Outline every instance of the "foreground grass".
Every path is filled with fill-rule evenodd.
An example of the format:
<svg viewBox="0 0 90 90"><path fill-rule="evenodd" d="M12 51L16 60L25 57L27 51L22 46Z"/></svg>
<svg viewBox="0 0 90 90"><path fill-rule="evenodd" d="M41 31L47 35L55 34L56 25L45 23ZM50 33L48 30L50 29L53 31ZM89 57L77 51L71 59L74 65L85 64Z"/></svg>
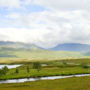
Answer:
<svg viewBox="0 0 90 90"><path fill-rule="evenodd" d="M90 77L89 76L87 77L75 77L62 79L52 80L45 80L41 81L29 82L21 83L7 84L0 84L0 90L21 90L19 89L26 90L90 90Z"/></svg>

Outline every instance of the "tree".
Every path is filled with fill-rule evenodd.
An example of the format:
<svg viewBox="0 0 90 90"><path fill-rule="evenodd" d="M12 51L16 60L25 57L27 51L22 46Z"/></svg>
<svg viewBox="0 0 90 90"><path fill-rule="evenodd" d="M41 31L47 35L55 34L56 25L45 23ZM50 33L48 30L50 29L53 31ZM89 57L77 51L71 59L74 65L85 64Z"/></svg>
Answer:
<svg viewBox="0 0 90 90"><path fill-rule="evenodd" d="M4 68L2 69L4 74L6 75L9 70L7 66L4 66L6 67L2 67Z"/></svg>
<svg viewBox="0 0 90 90"><path fill-rule="evenodd" d="M28 65L27 67L27 73L31 72L30 71L30 69Z"/></svg>
<svg viewBox="0 0 90 90"><path fill-rule="evenodd" d="M3 76L1 75L6 75L9 70L7 66L6 66L1 69L0 70L0 75Z"/></svg>
<svg viewBox="0 0 90 90"><path fill-rule="evenodd" d="M36 69L37 69L38 73L40 71L42 67L40 63L41 62L35 62L33 64L33 68Z"/></svg>
<svg viewBox="0 0 90 90"><path fill-rule="evenodd" d="M1 68L0 71L0 76L4 75L4 72Z"/></svg>
<svg viewBox="0 0 90 90"><path fill-rule="evenodd" d="M18 75L19 71L16 67L16 72Z"/></svg>

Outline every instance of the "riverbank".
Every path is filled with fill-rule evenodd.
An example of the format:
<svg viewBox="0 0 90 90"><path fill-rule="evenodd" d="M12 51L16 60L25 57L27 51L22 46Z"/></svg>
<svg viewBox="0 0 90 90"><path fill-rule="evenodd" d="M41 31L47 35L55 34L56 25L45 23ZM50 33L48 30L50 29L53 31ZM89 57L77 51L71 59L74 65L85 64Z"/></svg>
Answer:
<svg viewBox="0 0 90 90"><path fill-rule="evenodd" d="M90 90L90 77L88 76L86 77L75 77L67 78L52 80L41 80L33 82L28 82L20 83L16 83L4 84L0 84L0 90L21 90L19 89L26 90Z"/></svg>
<svg viewBox="0 0 90 90"><path fill-rule="evenodd" d="M35 69L32 68L33 65L31 64L26 64L24 65L23 65L19 67L17 67L18 71L18 73L14 73L16 72L16 69L14 68L9 70L9 71L6 75L0 76L0 80L6 80L13 79L28 78L34 78L41 77L56 76L65 76L69 75L84 74L90 74L90 66L87 68L83 68L83 67L79 65L77 66L78 65L74 65L68 64L67 66L55 65L51 64L53 65L49 64L51 65L48 64L47 66L43 66L41 70L39 72ZM29 72L27 72L27 68L29 65Z"/></svg>
<svg viewBox="0 0 90 90"><path fill-rule="evenodd" d="M28 78L16 79L6 80L2 80L1 79L0 84L5 83L20 83L29 81L33 81L44 80L52 80L66 78L77 77L90 76L90 74L76 74L78 75L74 75L60 76L54 76L42 77L32 78Z"/></svg>

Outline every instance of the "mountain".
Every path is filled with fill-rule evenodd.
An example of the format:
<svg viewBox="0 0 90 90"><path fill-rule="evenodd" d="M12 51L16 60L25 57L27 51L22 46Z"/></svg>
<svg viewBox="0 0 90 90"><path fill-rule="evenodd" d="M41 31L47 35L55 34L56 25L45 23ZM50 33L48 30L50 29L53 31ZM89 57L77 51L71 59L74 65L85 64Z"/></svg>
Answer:
<svg viewBox="0 0 90 90"><path fill-rule="evenodd" d="M79 44L62 44L50 49L44 49L35 45L22 43L18 42L6 42L0 41L0 58L21 58L33 60L33 59L35 60L39 59L37 60L42 59L47 59L45 60L49 59L52 60L50 59L55 59L56 61L56 59L71 58L83 58L81 57L85 58L90 56L88 52L88 56L86 52L82 53L83 52L74 52L77 51L88 51L90 50L90 46L89 45Z"/></svg>
<svg viewBox="0 0 90 90"><path fill-rule="evenodd" d="M31 46L28 44L26 44L18 42L13 42L5 41L7 42L1 41L0 42L0 47L11 48L29 48Z"/></svg>
<svg viewBox="0 0 90 90"><path fill-rule="evenodd" d="M48 50L61 51L67 51L80 52L90 52L90 45L85 44L73 43L67 43L63 44L60 44L53 48L47 49ZM28 44L19 42L10 42L6 41L8 42L0 41L0 48L2 48L4 50L16 50L20 49L18 50L22 49L21 50L25 49L30 50L36 50L40 49L41 50L45 50L45 49L32 44Z"/></svg>
<svg viewBox="0 0 90 90"><path fill-rule="evenodd" d="M55 46L57 47L51 48L51 50L62 51L68 51L81 52L90 52L90 45L85 44L73 43L64 43L66 44L62 44Z"/></svg>
<svg viewBox="0 0 90 90"><path fill-rule="evenodd" d="M41 48L37 46L32 44L21 43L21 42L8 42L8 41L7 42L4 42L4 41L0 41L0 57L11 57L12 58L12 57L18 57L20 54L21 56L25 56L23 54L28 54L29 52L32 53L33 50L35 52L38 51L44 48ZM19 53L17 54L17 53ZM22 54L22 53L24 53ZM28 55L28 56L30 56Z"/></svg>
<svg viewBox="0 0 90 90"><path fill-rule="evenodd" d="M31 50L44 49L37 46L32 44L28 44L19 42L10 42L6 41L8 42L0 41L0 48L4 49L2 50L8 50L6 49L10 50L13 49L11 50L24 49Z"/></svg>

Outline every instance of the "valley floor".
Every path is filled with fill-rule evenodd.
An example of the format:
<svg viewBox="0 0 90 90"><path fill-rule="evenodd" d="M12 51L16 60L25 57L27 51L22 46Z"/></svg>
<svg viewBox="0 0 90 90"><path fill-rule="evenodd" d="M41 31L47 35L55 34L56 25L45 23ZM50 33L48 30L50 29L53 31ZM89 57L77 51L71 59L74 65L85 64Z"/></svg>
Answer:
<svg viewBox="0 0 90 90"><path fill-rule="evenodd" d="M41 77L52 76L69 75L82 74L86 74L86 73L90 74L90 59L72 59L68 60L64 60L48 61L40 61L38 62L42 65L44 64L46 66L42 66L42 67L40 71L38 73L38 70L33 68L34 63L33 62L23 63L25 62L20 63L19 61L19 63L24 65L21 66L16 68L10 69L6 75L1 75L0 78L1 80L14 79L24 78L35 77ZM32 82L16 83L4 84L0 84L0 90L21 90L19 89L26 90L90 90L90 78L89 76L85 77L77 77L73 76L75 77L62 79L52 80L45 80ZM29 67L29 72L27 72L27 67ZM18 73L16 73L16 69L18 69Z"/></svg>
<svg viewBox="0 0 90 90"><path fill-rule="evenodd" d="M51 80L45 80L41 81L29 82L21 83L7 84L0 84L0 90L21 90L19 89L24 90L90 90L90 77L88 76L86 77L75 77L63 79Z"/></svg>
<svg viewBox="0 0 90 90"><path fill-rule="evenodd" d="M42 66L42 68L38 73L38 70L33 68L33 63L25 64L21 66L16 68L10 69L6 75L1 75L0 78L1 80L14 79L24 78L35 77L40 77L53 76L68 75L83 74L90 74L90 66L88 66L77 64L79 65L75 64L71 64L69 63L65 64L65 65L57 61L53 61L55 62L50 62L46 63L47 65L46 66ZM27 67L29 67L29 72L27 72ZM18 73L16 73L16 69L18 69Z"/></svg>

